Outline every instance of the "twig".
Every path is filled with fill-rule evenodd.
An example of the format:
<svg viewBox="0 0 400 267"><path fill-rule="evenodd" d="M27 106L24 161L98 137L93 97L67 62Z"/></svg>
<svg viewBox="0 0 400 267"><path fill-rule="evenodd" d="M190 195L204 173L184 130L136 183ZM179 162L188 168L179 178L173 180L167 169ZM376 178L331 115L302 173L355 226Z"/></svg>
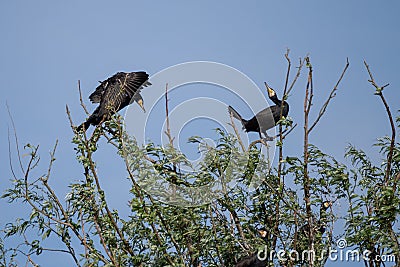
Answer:
<svg viewBox="0 0 400 267"><path fill-rule="evenodd" d="M174 138L172 138L170 130L169 117L168 98L168 83L166 83L165 92L165 101L166 119L166 124L167 128L165 132L169 140L170 145L173 146L173 144Z"/></svg>
<svg viewBox="0 0 400 267"><path fill-rule="evenodd" d="M394 148L395 144L396 130L390 108L382 92L384 88L388 86L390 84L387 84L381 87L378 86L375 81L370 70L369 66L365 60L364 59L364 64L369 74L370 78L369 82L375 87L376 91L375 95L379 95L384 105L390 122L391 130L391 141L390 146L389 153L387 157L387 164L385 178L385 184L387 185L389 181L391 169L393 153ZM396 191L396 183L394 183L394 188Z"/></svg>
<svg viewBox="0 0 400 267"><path fill-rule="evenodd" d="M307 84L307 89L305 101L305 109L304 111L308 118L309 113L311 109L313 96L313 80L312 71L313 73L312 65L311 65L309 57L306 57L306 62L307 66L309 69ZM318 118L317 119L318 121Z"/></svg>
<svg viewBox="0 0 400 267"><path fill-rule="evenodd" d="M288 67L287 69L285 83L283 95L284 96L286 95L288 86L289 78L291 66L291 61L289 57L289 53L290 51L288 48L286 54L285 52L285 57L288 63Z"/></svg>
<svg viewBox="0 0 400 267"><path fill-rule="evenodd" d="M82 237L77 230L74 225L69 222L69 215L64 211L63 207L52 189L48 185L46 179L42 180L48 191L56 202L58 206L63 214L65 222L47 213L42 209L37 206L33 202L30 198L29 194L28 181L29 173L31 169L31 166L38 150L37 146L32 153L31 158L28 164L27 169L24 176L25 191L24 198L35 211L52 221L59 224L64 226L71 230L80 241L83 242L83 238ZM91 252L97 255L102 262L107 263L107 260L100 254L96 250L89 248ZM71 253L70 253L79 267L79 262L76 257L72 251L74 251L70 245L66 244ZM57 234L59 232L53 231Z"/></svg>
<svg viewBox="0 0 400 267"><path fill-rule="evenodd" d="M266 141L263 139L259 139L250 143L250 145L248 147L248 151L255 145L259 143L260 143L268 147L268 144L264 142ZM282 130L282 140L284 140L288 134L290 134L297 125L297 123L287 131L287 129L286 128L283 132ZM281 136L278 134L274 136L271 138L275 139Z"/></svg>
<svg viewBox="0 0 400 267"><path fill-rule="evenodd" d="M25 171L22 164L20 152L18 138L17 136L15 124L13 118L11 114L10 109L7 102L6 101L6 105L9 117L11 121L14 134L14 135L16 146L17 151L18 159L22 173L25 173Z"/></svg>
<svg viewBox="0 0 400 267"><path fill-rule="evenodd" d="M257 144L259 144L259 143L263 145L268 149L270 147L266 141L262 138L257 140L256 140L250 143L249 147L248 145L248 150L246 151L250 151L251 148Z"/></svg>
<svg viewBox="0 0 400 267"><path fill-rule="evenodd" d="M311 126L308 131L311 132L317 124L321 118L324 114L331 99L335 97L336 94L335 93L348 68L349 66L349 61L347 57L345 68L344 66L344 68L341 75L336 84L330 93L330 94L326 102L325 102L321 108L318 116L314 122Z"/></svg>
<svg viewBox="0 0 400 267"><path fill-rule="evenodd" d="M27 259L29 263L30 263L35 267L39 267L39 265L34 262L31 258L30 255L27 255Z"/></svg>
<svg viewBox="0 0 400 267"><path fill-rule="evenodd" d="M12 162L11 147L10 134L10 130L8 126L8 146L9 162L10 168L13 176L16 181L18 179L14 171L13 165Z"/></svg>
<svg viewBox="0 0 400 267"><path fill-rule="evenodd" d="M33 162L39 147L40 146L37 146L32 153L30 160L28 164L27 169L24 176L24 181L25 189L24 196L25 200L29 203L31 207L39 213L53 221L62 225L65 225L69 227L73 228L71 224L67 222L64 222L48 214L42 209L41 209L35 205L30 198L29 194L29 190L28 186L29 186L28 180L30 169L31 171L31 166Z"/></svg>
<svg viewBox="0 0 400 267"><path fill-rule="evenodd" d="M289 95L291 92L301 73L301 71L304 65L305 59L304 57L303 61L300 57L299 62L299 66L297 68L297 72L295 76L292 81L292 82L286 92L286 95ZM290 61L289 62L290 64Z"/></svg>
<svg viewBox="0 0 400 267"><path fill-rule="evenodd" d="M239 133L233 120L233 115L229 112L231 123L229 125L233 128L236 135L238 141L241 147L243 152L246 151L244 145L242 141Z"/></svg>
<svg viewBox="0 0 400 267"><path fill-rule="evenodd" d="M50 175L53 164L54 160L55 162L55 157L54 157L58 144L58 139L57 139L53 149L50 153L50 161L46 177L46 183L49 179Z"/></svg>
<svg viewBox="0 0 400 267"><path fill-rule="evenodd" d="M80 104L84 110L86 114L86 115L90 115L90 114L87 109L83 101L81 89L80 84L80 80L78 80L78 88L80 100Z"/></svg>
<svg viewBox="0 0 400 267"><path fill-rule="evenodd" d="M294 129L295 128L297 127L297 123L294 123L296 124L291 127L290 127L289 131L288 129L286 129L281 133L283 134L282 139L283 141L286 137L286 136L290 134Z"/></svg>
<svg viewBox="0 0 400 267"><path fill-rule="evenodd" d="M67 116L69 120L71 129L73 130L74 134L77 134L76 128L73 123L70 111L68 105L66 105L66 110Z"/></svg>

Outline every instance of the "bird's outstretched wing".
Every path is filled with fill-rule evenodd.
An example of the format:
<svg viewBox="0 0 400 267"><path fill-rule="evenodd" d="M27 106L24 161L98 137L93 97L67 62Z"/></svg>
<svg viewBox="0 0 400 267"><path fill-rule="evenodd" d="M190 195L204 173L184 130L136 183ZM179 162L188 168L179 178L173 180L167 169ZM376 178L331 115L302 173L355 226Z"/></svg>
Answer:
<svg viewBox="0 0 400 267"><path fill-rule="evenodd" d="M96 89L89 97L90 101L93 103L100 103L100 102L105 91L107 87L107 84L108 80L105 81L99 83L101 84L96 88Z"/></svg>
<svg viewBox="0 0 400 267"><path fill-rule="evenodd" d="M125 81L125 84L120 84L126 86L126 94L127 92L131 98L136 93L140 93L141 89L142 89L147 86L151 85L151 84L148 80L149 75L145 72L141 71L142 72L136 72L128 73L125 80L123 77L120 82L124 83Z"/></svg>
<svg viewBox="0 0 400 267"><path fill-rule="evenodd" d="M119 72L114 75L101 83L96 89L89 97L92 103L111 102L117 105L127 101L127 99L131 100L135 93L139 93L142 88L146 86L151 85L151 83L147 81L149 76L146 72L141 71L139 72L133 72L129 73Z"/></svg>

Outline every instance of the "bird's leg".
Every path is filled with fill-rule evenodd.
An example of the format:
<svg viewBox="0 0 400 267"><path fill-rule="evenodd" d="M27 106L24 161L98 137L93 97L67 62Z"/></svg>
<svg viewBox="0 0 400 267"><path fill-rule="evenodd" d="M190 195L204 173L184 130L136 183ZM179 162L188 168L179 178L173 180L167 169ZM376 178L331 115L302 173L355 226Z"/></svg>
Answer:
<svg viewBox="0 0 400 267"><path fill-rule="evenodd" d="M260 133L260 138L264 140L265 141L273 141L274 137L270 137L267 133L267 131L264 132L264 134L265 138L262 138L261 135L261 130L260 132L259 135Z"/></svg>

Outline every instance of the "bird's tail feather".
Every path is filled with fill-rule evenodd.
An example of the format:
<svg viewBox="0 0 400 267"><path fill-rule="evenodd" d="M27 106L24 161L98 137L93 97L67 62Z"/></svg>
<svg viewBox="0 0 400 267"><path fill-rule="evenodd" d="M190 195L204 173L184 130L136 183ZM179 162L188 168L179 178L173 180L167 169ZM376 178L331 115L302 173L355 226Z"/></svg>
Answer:
<svg viewBox="0 0 400 267"><path fill-rule="evenodd" d="M231 106L229 106L228 109L229 113L235 118L241 121L243 128L244 130L246 127L247 120L243 119L241 115Z"/></svg>

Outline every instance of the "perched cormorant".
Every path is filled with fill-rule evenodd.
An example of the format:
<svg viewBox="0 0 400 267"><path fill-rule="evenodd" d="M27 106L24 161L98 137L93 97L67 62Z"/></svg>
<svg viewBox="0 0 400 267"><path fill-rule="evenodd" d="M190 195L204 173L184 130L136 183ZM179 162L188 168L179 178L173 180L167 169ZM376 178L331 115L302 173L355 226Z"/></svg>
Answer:
<svg viewBox="0 0 400 267"><path fill-rule="evenodd" d="M263 254L268 252L263 251L259 253L259 251L256 252L250 255L244 257L239 260L235 265L235 267L266 267L268 262L267 255ZM266 238L267 232L265 228L261 228L263 229L258 230L258 231L260 235L264 240ZM260 254L266 259L260 259L259 254Z"/></svg>
<svg viewBox="0 0 400 267"><path fill-rule="evenodd" d="M133 72L127 73L123 72L119 72L106 80L101 82L99 86L96 89L89 97L92 103L100 103L94 112L90 115L88 119L77 128L77 131L87 130L91 124L95 126L110 119L112 115L119 111L134 101L138 103L141 108L145 111L143 104L143 100L140 91L142 88L151 84L148 80L149 75L143 71L138 72Z"/></svg>
<svg viewBox="0 0 400 267"><path fill-rule="evenodd" d="M332 205L332 201L323 201L321 204L320 209L319 220L313 222L314 230L317 234L323 235L326 229L327 217L328 216L327 211ZM306 238L309 234L309 224L307 223L300 228L298 232L298 239L308 239Z"/></svg>
<svg viewBox="0 0 400 267"><path fill-rule="evenodd" d="M254 117L249 120L243 119L241 115L231 106L228 107L229 112L235 118L241 121L243 128L247 132L258 132L261 138L262 138L261 134L263 134L267 140L272 140L272 138L268 136L267 131L275 126L280 119L281 111L282 109L282 116L285 117L288 115L289 109L289 104L285 101L279 100L274 90L266 84L267 89L269 98L273 101L276 105L271 106L257 113Z"/></svg>
<svg viewBox="0 0 400 267"><path fill-rule="evenodd" d="M315 255L321 255L319 245L322 241L322 237L326 230L327 221L328 217L328 213L327 211L332 205L332 201L324 201L321 203L320 210L319 218L317 221L313 216L312 223L314 231L314 240L315 248L314 246ZM300 228L297 233L297 237L295 237L296 242L292 244L292 249L298 253L299 258L294 261L295 264L304 263L310 259L303 258L303 252L309 250L309 237L310 227L308 223L307 223Z"/></svg>

